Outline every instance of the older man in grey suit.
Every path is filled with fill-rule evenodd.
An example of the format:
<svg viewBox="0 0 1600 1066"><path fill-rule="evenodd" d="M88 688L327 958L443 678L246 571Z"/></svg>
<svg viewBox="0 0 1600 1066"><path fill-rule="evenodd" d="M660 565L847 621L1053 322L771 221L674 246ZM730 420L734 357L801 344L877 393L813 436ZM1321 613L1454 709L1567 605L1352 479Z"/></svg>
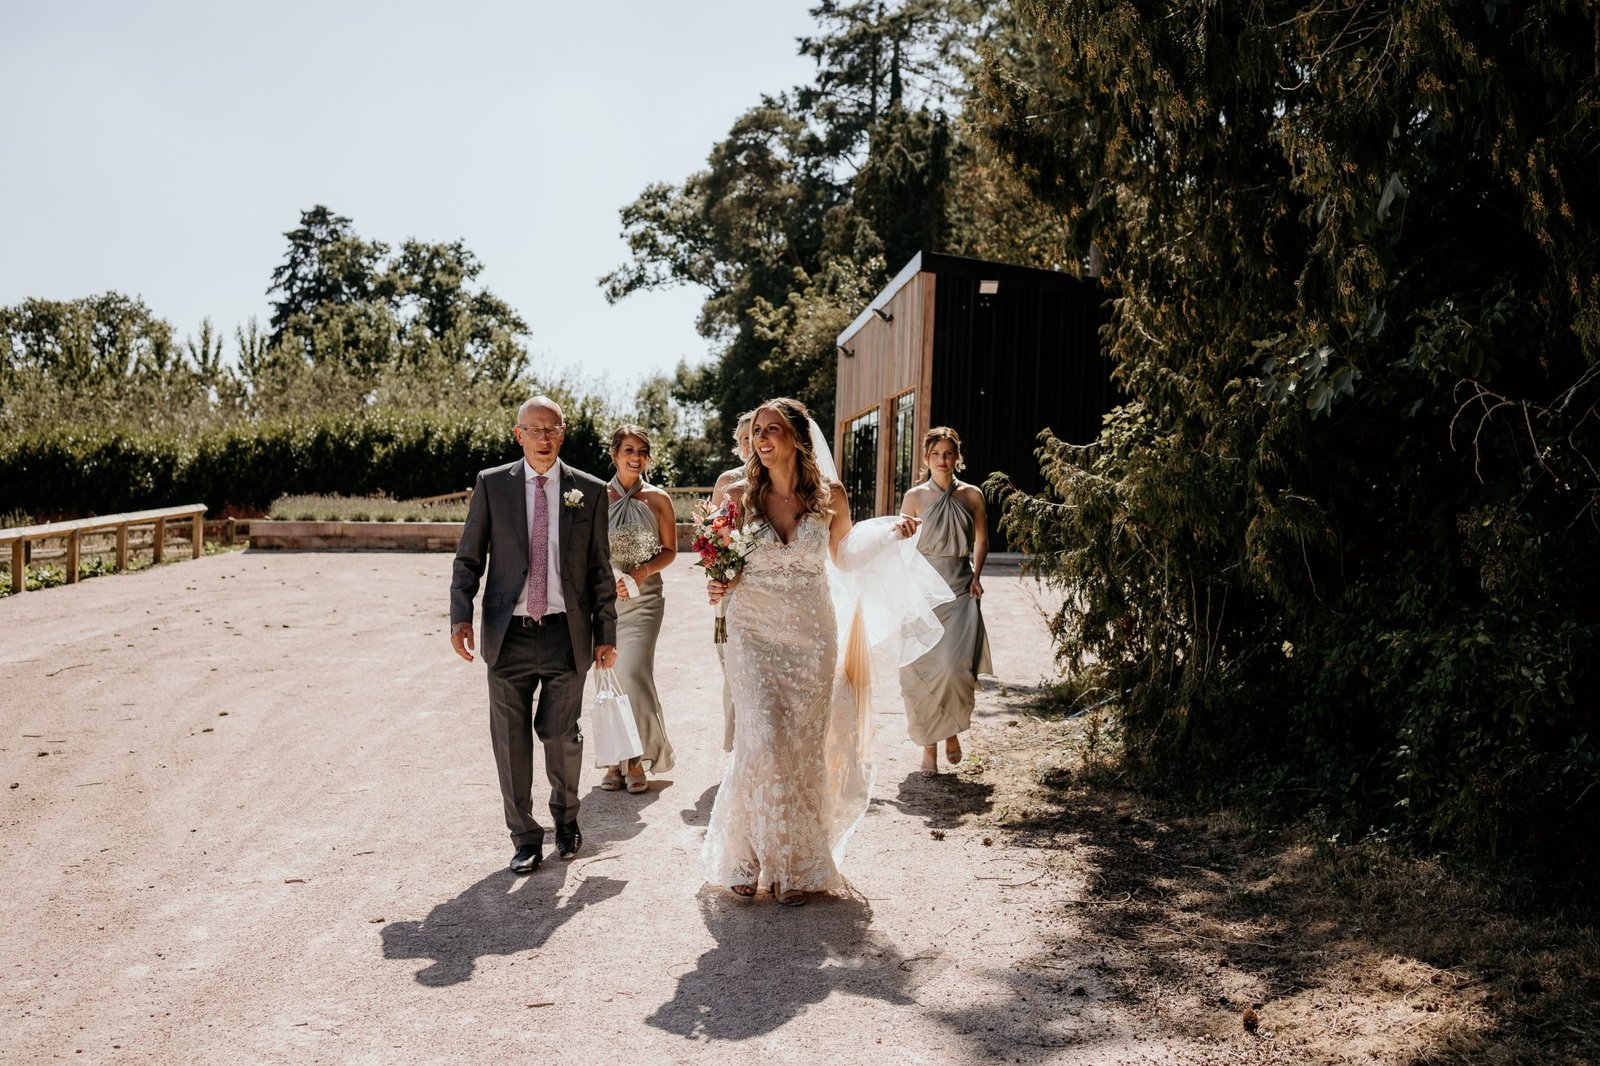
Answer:
<svg viewBox="0 0 1600 1066"><path fill-rule="evenodd" d="M577 821L582 742L579 726L585 678L591 662L605 669L615 664L616 590L609 559L607 494L604 482L559 461L564 432L562 409L546 396L526 400L518 412L515 434L525 458L479 473L453 567L450 610L452 647L465 661L474 661L473 602L488 566L482 613L482 654L488 668L491 732L506 818L515 849L510 869L519 874L531 873L542 861L544 831L531 812L533 733L543 745L558 856L571 860L582 844Z"/></svg>

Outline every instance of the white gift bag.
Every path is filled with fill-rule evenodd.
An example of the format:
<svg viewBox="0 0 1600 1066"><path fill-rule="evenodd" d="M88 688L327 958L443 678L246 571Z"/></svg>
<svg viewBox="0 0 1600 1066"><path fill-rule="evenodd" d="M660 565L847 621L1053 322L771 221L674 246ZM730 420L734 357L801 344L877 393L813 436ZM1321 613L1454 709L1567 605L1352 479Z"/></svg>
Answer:
<svg viewBox="0 0 1600 1066"><path fill-rule="evenodd" d="M596 693L592 710L591 733L595 768L611 767L642 755L643 746L638 733L629 697L624 693L612 669L596 669Z"/></svg>

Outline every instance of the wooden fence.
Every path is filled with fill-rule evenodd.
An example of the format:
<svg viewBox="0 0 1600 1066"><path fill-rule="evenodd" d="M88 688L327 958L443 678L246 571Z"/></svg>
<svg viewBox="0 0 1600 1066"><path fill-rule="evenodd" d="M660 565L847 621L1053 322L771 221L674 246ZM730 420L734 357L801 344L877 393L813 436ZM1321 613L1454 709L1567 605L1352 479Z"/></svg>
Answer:
<svg viewBox="0 0 1600 1066"><path fill-rule="evenodd" d="M153 526L152 542L153 560L158 563L164 559L166 533L169 525L188 524L193 558L203 555L205 504L195 504L168 508L101 516L76 520L0 530L0 550L9 544L11 551L11 587L14 594L26 591L26 567L33 543L60 539L65 542L64 568L67 584L78 581L82 540L86 534L112 532L115 536L115 565L120 571L128 566L130 527Z"/></svg>

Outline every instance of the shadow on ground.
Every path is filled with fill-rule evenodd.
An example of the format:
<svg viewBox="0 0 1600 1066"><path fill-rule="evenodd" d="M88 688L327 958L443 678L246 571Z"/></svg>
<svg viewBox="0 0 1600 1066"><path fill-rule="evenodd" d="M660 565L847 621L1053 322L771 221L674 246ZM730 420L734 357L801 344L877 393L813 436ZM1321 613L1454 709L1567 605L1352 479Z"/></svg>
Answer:
<svg viewBox="0 0 1600 1066"><path fill-rule="evenodd" d="M644 813L647 808L663 799L664 794L673 784L671 779L650 778L646 791L639 793L629 793L624 790L606 791L595 784L582 799L581 822L585 839L584 857L609 852L615 845L631 840L644 831L646 824Z"/></svg>
<svg viewBox="0 0 1600 1066"><path fill-rule="evenodd" d="M1302 828L1295 833L1257 830L1235 814L1195 809L1120 787L1109 774L1077 775L1040 754L1077 724L1032 720L1008 733L1012 750L992 753L1005 786L984 801L999 805L1008 843L1055 877L1048 948L1003 975L1019 1002L1050 996L1060 1005L1060 1034L1044 1047L1089 1043L1114 1011L1140 1029L1189 1039L1208 1049L1198 1062L1494 1062L1587 1063L1600 1061L1600 937L1591 916L1529 915L1509 906L1502 891L1381 844L1343 845ZM971 1031L996 1014L991 1007L956 1012L945 1020L958 1031Z"/></svg>
<svg viewBox="0 0 1600 1066"><path fill-rule="evenodd" d="M871 998L895 1006L911 1005L911 976L902 964L906 961L887 939L871 930L871 909L865 900L843 896L814 896L804 908L779 907L765 891L753 901L741 901L722 889L706 886L697 897L700 914L716 945L693 962L673 971L679 982L676 994L646 1019L650 1026L685 1037L714 1040L739 1040L772 1032L836 992ZM818 1047L826 1050L826 1034L819 1034Z"/></svg>
<svg viewBox="0 0 1600 1066"><path fill-rule="evenodd" d="M680 812L684 824L690 826L704 827L708 825L711 811L720 785L714 784L706 789L697 800L694 807Z"/></svg>
<svg viewBox="0 0 1600 1066"><path fill-rule="evenodd" d="M548 861L530 876L518 877L503 869L487 876L450 900L435 906L422 921L393 922L381 931L384 958L397 960L428 959L431 963L416 973L417 982L428 987L445 987L470 979L480 957L511 955L540 948L560 926L590 906L607 901L623 891L626 881L590 876L565 900L558 899L566 879L567 864Z"/></svg>
<svg viewBox="0 0 1600 1066"><path fill-rule="evenodd" d="M885 797L879 801L909 817L921 818L930 829L950 829L990 812L993 807L992 797L995 789L992 784L953 773L942 773L932 778L925 777L918 771L913 771L901 782L893 799Z"/></svg>

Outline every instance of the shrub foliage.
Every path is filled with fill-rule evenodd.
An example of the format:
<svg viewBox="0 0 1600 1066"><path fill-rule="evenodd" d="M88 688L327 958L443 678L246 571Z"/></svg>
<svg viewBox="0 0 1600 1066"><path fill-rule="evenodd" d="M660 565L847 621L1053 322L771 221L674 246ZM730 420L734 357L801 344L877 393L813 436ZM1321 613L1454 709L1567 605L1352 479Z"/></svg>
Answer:
<svg viewBox="0 0 1600 1066"><path fill-rule="evenodd" d="M1051 490L1034 498L995 482L1009 533L1068 596L1054 623L1060 657L1118 700L1133 761L1213 790L1242 782L1471 852L1582 860L1600 804L1595 658L1600 594L1595 505L1600 496L1600 143L1593 12L1579 4L1226 5L1024 0L1027 50L993 56L985 79L989 136L1042 199L1061 209L1078 257L1101 261L1114 315L1105 336L1130 402L1110 416L1097 444L1075 449L1045 436L1040 456Z"/></svg>
<svg viewBox="0 0 1600 1066"><path fill-rule="evenodd" d="M511 432L515 411L460 415L363 411L357 413L293 418L194 433L38 431L0 442L0 484L5 485L4 508L30 513L41 521L54 517L102 514L171 505L175 501L205 503L212 513L262 513L280 496L291 494L387 495L403 500L469 489L478 470L513 460L521 454ZM592 404L569 404L563 459L596 473L608 468L602 425Z"/></svg>

